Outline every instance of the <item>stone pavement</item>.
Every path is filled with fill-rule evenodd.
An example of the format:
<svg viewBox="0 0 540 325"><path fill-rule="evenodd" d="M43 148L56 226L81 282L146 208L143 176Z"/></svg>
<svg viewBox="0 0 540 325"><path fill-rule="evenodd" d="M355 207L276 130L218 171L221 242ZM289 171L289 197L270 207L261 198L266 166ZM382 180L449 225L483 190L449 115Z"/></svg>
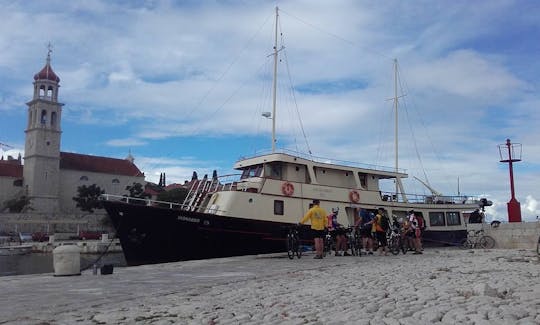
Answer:
<svg viewBox="0 0 540 325"><path fill-rule="evenodd" d="M481 250L435 249L431 248L420 255L341 257L328 257L322 260L313 260L311 253L299 259L290 260L283 254L248 256L122 268L115 268L113 275L93 275L91 269L80 276L55 277L51 274L0 277L0 324L286 324L540 324L540 263L532 250Z"/></svg>

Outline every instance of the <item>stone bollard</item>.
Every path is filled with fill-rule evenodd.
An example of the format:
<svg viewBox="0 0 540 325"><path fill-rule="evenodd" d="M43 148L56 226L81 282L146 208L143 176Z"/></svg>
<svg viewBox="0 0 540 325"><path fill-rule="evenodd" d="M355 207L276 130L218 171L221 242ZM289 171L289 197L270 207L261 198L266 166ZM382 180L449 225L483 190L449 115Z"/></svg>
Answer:
<svg viewBox="0 0 540 325"><path fill-rule="evenodd" d="M105 233L101 235L101 242L104 243L108 243L109 239L108 235L109 234Z"/></svg>
<svg viewBox="0 0 540 325"><path fill-rule="evenodd" d="M63 245L56 247L53 251L53 258L54 276L62 276L81 275L80 266L80 248L75 245Z"/></svg>
<svg viewBox="0 0 540 325"><path fill-rule="evenodd" d="M49 238L49 239L48 243L53 244L55 240L54 235L50 235Z"/></svg>

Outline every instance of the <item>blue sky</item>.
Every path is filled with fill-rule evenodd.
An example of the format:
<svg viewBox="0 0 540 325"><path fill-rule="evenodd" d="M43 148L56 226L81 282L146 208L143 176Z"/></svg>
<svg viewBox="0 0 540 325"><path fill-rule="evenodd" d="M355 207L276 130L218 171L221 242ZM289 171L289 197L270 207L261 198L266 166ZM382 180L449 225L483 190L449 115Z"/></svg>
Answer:
<svg viewBox="0 0 540 325"><path fill-rule="evenodd" d="M24 150L24 130L26 123L26 103L31 99L33 75L44 66L49 41L53 45L52 66L61 79L60 101L65 104L62 117L62 151L123 158L131 152L149 181L158 182L160 172L166 172L168 182L183 182L195 171L202 175L216 169L220 175L232 173L232 164L239 158L270 148L271 121L260 115L270 109L271 59L275 5L280 6L280 29L284 43L279 70L277 126L277 147L306 152L308 147L317 157L387 166L394 165L392 101L393 91L393 58L398 58L401 81L399 118L400 166L410 174L407 192L426 192L412 176L418 177L445 194L485 195L496 204L487 211L491 219L505 220L509 197L508 166L499 162L498 145L509 139L523 145L523 160L515 165L516 196L522 205L522 216L533 221L538 214L540 156L538 122L540 60L540 2L536 1L304 1L89 1L19 1L4 3L0 18L0 142L14 146L0 153L14 155ZM297 91L290 96L291 86Z"/></svg>

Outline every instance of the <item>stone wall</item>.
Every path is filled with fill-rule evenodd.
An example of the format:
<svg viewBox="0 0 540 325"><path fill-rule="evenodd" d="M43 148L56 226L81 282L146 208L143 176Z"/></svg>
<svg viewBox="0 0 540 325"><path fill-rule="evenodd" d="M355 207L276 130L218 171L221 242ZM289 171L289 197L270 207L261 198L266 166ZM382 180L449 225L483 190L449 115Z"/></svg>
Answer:
<svg viewBox="0 0 540 325"><path fill-rule="evenodd" d="M489 224L467 224L467 230L476 230L483 229L485 234L495 238L495 248L518 249L536 249L536 248L540 234L540 222L516 222L514 223L502 223L497 226L492 226Z"/></svg>
<svg viewBox="0 0 540 325"><path fill-rule="evenodd" d="M27 233L42 232L51 234L56 233L77 233L78 230L89 231L106 231L111 233L115 232L112 226L107 226L103 224L103 219L107 216L104 210L99 210L92 214L63 214L51 215L32 213L0 213L0 232L25 232Z"/></svg>

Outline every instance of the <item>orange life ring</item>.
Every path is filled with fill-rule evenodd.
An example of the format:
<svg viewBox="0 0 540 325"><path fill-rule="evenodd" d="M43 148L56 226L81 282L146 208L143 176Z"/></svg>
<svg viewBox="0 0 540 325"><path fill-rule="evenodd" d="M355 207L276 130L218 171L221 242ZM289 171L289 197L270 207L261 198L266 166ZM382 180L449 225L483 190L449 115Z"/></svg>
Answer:
<svg viewBox="0 0 540 325"><path fill-rule="evenodd" d="M351 190L349 194L349 198L351 202L356 203L358 203L360 199L360 197L359 193L355 190Z"/></svg>
<svg viewBox="0 0 540 325"><path fill-rule="evenodd" d="M289 182L286 182L282 184L282 193L286 196L292 196L294 192L294 186L293 184Z"/></svg>

